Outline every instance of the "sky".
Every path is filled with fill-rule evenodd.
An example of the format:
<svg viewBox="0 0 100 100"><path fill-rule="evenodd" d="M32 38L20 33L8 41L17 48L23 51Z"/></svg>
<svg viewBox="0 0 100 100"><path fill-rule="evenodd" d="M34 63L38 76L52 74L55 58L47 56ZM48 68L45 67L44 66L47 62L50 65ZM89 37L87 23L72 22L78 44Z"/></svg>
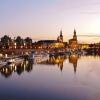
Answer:
<svg viewBox="0 0 100 100"><path fill-rule="evenodd" d="M15 37L19 35L23 37L24 38L28 36L35 40L44 39L56 39L59 34L60 30L62 29L64 37L64 41L69 41L67 40L73 36L74 27L76 29L79 41L85 42L95 41L99 41L100 39L100 0L0 0L0 37L6 34L12 37Z"/></svg>

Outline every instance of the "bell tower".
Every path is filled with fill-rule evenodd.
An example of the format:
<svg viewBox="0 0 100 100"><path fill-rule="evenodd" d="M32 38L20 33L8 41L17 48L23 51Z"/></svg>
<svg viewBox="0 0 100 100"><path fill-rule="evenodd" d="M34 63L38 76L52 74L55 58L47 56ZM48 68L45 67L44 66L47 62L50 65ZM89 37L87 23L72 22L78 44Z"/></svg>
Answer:
<svg viewBox="0 0 100 100"><path fill-rule="evenodd" d="M60 34L57 39L58 42L63 42L63 39L62 30L60 30Z"/></svg>
<svg viewBox="0 0 100 100"><path fill-rule="evenodd" d="M60 30L60 41L63 42L63 39L62 30Z"/></svg>
<svg viewBox="0 0 100 100"><path fill-rule="evenodd" d="M73 39L77 40L76 30L74 28L74 32Z"/></svg>

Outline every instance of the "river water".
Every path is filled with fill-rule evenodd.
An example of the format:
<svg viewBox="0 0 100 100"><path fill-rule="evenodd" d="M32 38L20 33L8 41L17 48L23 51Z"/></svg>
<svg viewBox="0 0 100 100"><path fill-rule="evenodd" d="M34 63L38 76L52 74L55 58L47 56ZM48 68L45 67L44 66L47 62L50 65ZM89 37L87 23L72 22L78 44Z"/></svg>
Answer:
<svg viewBox="0 0 100 100"><path fill-rule="evenodd" d="M100 100L100 57L98 56L77 56L73 55L69 57L62 56L52 57L47 61L43 62L39 64L33 64L32 62L26 61L18 65L11 65L3 67L0 68L0 100Z"/></svg>

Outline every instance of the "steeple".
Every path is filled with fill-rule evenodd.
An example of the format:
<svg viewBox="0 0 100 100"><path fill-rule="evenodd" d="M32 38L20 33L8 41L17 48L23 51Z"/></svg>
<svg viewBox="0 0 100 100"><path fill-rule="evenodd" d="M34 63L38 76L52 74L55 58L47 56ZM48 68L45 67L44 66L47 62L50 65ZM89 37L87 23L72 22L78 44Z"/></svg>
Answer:
<svg viewBox="0 0 100 100"><path fill-rule="evenodd" d="M74 28L74 32L73 39L77 40L76 30Z"/></svg>
<svg viewBox="0 0 100 100"><path fill-rule="evenodd" d="M60 30L60 37L63 37L62 32L62 30Z"/></svg>
<svg viewBox="0 0 100 100"><path fill-rule="evenodd" d="M58 42L63 42L63 39L62 30L60 30L60 34L57 39Z"/></svg>
<svg viewBox="0 0 100 100"><path fill-rule="evenodd" d="M74 28L74 34L76 37L76 30Z"/></svg>

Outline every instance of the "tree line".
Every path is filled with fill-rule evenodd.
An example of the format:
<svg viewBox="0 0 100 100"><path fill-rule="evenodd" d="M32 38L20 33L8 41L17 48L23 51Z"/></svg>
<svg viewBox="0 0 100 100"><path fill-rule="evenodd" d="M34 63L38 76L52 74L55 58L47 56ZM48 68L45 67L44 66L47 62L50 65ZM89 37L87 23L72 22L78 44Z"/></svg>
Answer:
<svg viewBox="0 0 100 100"><path fill-rule="evenodd" d="M26 37L24 40L21 36L17 36L15 39L15 36L13 40L11 37L10 37L6 35L5 34L2 38L1 36L0 46L4 48L14 47L19 48L23 47L27 47L27 48L32 46L32 39L30 37Z"/></svg>

